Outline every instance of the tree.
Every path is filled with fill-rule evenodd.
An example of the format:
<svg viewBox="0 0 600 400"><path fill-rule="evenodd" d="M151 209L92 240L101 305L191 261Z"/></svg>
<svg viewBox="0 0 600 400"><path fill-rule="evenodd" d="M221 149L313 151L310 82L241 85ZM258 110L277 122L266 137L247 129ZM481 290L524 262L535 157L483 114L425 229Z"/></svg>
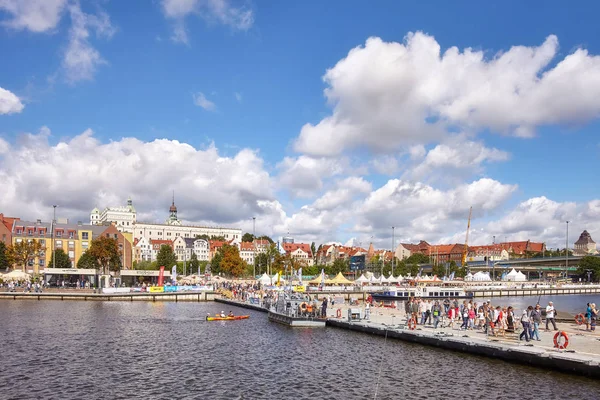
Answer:
<svg viewBox="0 0 600 400"><path fill-rule="evenodd" d="M349 259L347 259L337 258L329 268L329 274L333 275L337 275L340 272L345 272L349 270Z"/></svg>
<svg viewBox="0 0 600 400"><path fill-rule="evenodd" d="M250 233L244 233L241 240L243 241L241 242L252 242L254 239L254 235Z"/></svg>
<svg viewBox="0 0 600 400"><path fill-rule="evenodd" d="M269 274L273 274L273 271L271 267L274 264L276 257L280 256L280 253L278 249L276 244L272 243L267 247L265 255L266 254L267 257L267 273Z"/></svg>
<svg viewBox="0 0 600 400"><path fill-rule="evenodd" d="M170 245L162 244L158 252L156 261L158 266L164 266L166 270L171 270L172 266L177 264L177 258Z"/></svg>
<svg viewBox="0 0 600 400"><path fill-rule="evenodd" d="M53 268L53 267L60 268L72 268L72 264L70 259L68 255L61 249L57 249L52 253L54 253L51 257L50 264L49 262L48 267Z"/></svg>
<svg viewBox="0 0 600 400"><path fill-rule="evenodd" d="M240 257L238 247L225 244L218 250L222 255L222 259L220 263L220 267L221 271L227 274L237 277L242 276L246 268L246 264L244 260Z"/></svg>
<svg viewBox="0 0 600 400"><path fill-rule="evenodd" d="M274 244L274 242L269 236L265 235L258 237L259 240L267 240L270 244Z"/></svg>
<svg viewBox="0 0 600 400"><path fill-rule="evenodd" d="M426 264L430 263L429 257L427 255L419 253L414 253L404 261L408 264Z"/></svg>
<svg viewBox="0 0 600 400"><path fill-rule="evenodd" d="M194 271L198 272L199 271L200 261L199 261L195 252L192 252L192 253L189 265L190 270L192 273L193 275Z"/></svg>
<svg viewBox="0 0 600 400"><path fill-rule="evenodd" d="M316 256L316 247L315 242L312 242L311 245L311 252L314 259Z"/></svg>
<svg viewBox="0 0 600 400"><path fill-rule="evenodd" d="M221 271L221 262L223 258L223 256L221 252L217 251L210 262L211 268L211 274L216 275L220 273Z"/></svg>
<svg viewBox="0 0 600 400"><path fill-rule="evenodd" d="M262 253L257 253L256 256L255 261L256 259L257 274L262 274L262 273L267 271L268 261L268 257L266 253L260 252Z"/></svg>
<svg viewBox="0 0 600 400"><path fill-rule="evenodd" d="M121 253L119 250L117 240L103 236L100 236L92 241L90 247L86 252L97 261L98 265L101 269L103 274L105 274L109 271L119 271L121 268Z"/></svg>
<svg viewBox="0 0 600 400"><path fill-rule="evenodd" d="M600 258L592 256L583 256L579 262L577 273L587 280L587 272L588 270L592 272L591 279L592 281L596 281L600 279Z"/></svg>
<svg viewBox="0 0 600 400"><path fill-rule="evenodd" d="M7 248L5 243L4 242L0 242L0 270L7 270L10 266L9 260L7 254Z"/></svg>
<svg viewBox="0 0 600 400"><path fill-rule="evenodd" d="M133 269L138 270L156 270L156 264L148 260L142 260L138 262L134 261L133 265Z"/></svg>
<svg viewBox="0 0 600 400"><path fill-rule="evenodd" d="M90 250L86 250L80 257L77 263L77 268L82 269L99 269L99 265L98 260L88 251Z"/></svg>
<svg viewBox="0 0 600 400"><path fill-rule="evenodd" d="M38 241L32 240L23 240L8 247L6 253L9 263L15 265L22 267L22 270L25 271L25 266L37 256L39 252L45 250L45 247L42 247Z"/></svg>

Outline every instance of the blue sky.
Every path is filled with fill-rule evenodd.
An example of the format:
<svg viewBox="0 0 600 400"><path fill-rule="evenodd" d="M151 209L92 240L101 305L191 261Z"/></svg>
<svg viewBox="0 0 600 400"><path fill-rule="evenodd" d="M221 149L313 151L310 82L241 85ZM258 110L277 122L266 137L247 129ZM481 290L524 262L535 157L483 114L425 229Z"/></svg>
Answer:
<svg viewBox="0 0 600 400"><path fill-rule="evenodd" d="M387 242L391 223L402 227L404 240L457 241L464 235L465 218L435 202L454 197L466 215L469 207L460 196L497 197L497 202L479 202L479 220L473 223L482 241L493 234L559 243L562 215L577 221L576 227L600 234L594 185L599 165L598 118L600 107L587 98L599 94L600 34L595 18L600 6L590 1L575 7L557 1L534 4L515 1L500 4L380 1L376 5L355 1L303 2L255 2L227 0L101 1L50 0L28 2L0 0L0 51L8 62L0 62L0 87L17 96L24 109L0 114L0 138L19 156L0 153L0 173L13 178L13 197L7 196L0 206L13 213L42 213L62 192L31 195L32 175L42 170L53 171L42 179L62 181L69 173L55 163L66 150L59 148L90 128L98 146L123 143L123 138L136 138L141 144L132 150L116 150L114 162L157 139L186 143L203 152L214 147L222 159L233 160L246 148L254 155L253 170L240 161L239 179L259 185L229 196L216 186L206 191L193 182L193 177L228 179L216 165L206 166L200 153L193 159L204 166L187 177L178 164L171 165L173 175L156 184L155 192L169 187L185 194L179 209L201 208L207 211L182 213L190 222L241 226L246 230L252 215L258 215L266 234L280 235L288 231L303 240L322 242L371 238ZM403 86L384 94L386 85L369 87L370 80L398 77L401 72L378 70L380 63L372 68L373 77L362 74L355 94L343 79L353 72L326 82L322 76L370 38L379 37L383 43L409 44L408 32L421 32L440 46L442 54L451 47L483 52L482 68L513 47L539 48L554 34L558 42L549 60L531 79L539 78L579 49L585 49L588 57L573 74L590 74L585 93L578 94L578 80L571 85L585 115L543 113L545 98L565 95L551 84L519 105L509 104L496 115L487 111L478 119L461 116L453 122L465 136L458 139L446 125L433 138L422 140L382 134L380 144L390 140L389 147L367 143L379 133L378 109L411 117L412 104L392 99ZM115 178L105 167L107 160L84 159L74 144L67 159L91 167L89 173L105 175L90 186L76 185L68 190L75 200L65 213L82 219L91 206L109 206L103 202L123 202L129 193L139 200L149 219L163 219L165 196L135 191L126 183L139 181L140 171L127 171ZM349 146L336 153L323 153L313 141L297 144L310 135L302 130L306 123L315 126L337 112L347 120L357 114L327 102L325 89L332 89L340 103L354 107L372 94L382 107L369 111L367 119L352 121L366 139L347 136ZM438 190L440 199L427 205L421 213L402 197L385 198L380 189L397 181ZM425 166L426 157L438 146L462 152L468 142L481 152L460 168L443 162ZM466 79L447 93L466 93L459 100L473 103L478 95ZM326 145L343 134L339 123L331 128L316 131ZM530 119L533 137L522 138L511 129ZM96 62L66 62L71 48L80 56L98 55ZM86 22L78 26L89 35L72 48L77 16ZM393 206L389 218L375 214L374 199ZM46 140L42 146L22 142L24 132ZM386 160L397 166L382 172L373 166L374 160ZM518 208L521 203L544 197L543 207ZM345 199L338 204L319 208L315 201L334 198ZM503 70L486 75L502 89ZM514 61L516 74L532 62L525 57ZM440 113L441 102L416 110ZM15 162L21 160L23 176L15 177ZM258 183L242 174L251 172L263 177ZM416 80L410 91L427 87ZM502 119L522 109L524 116ZM221 201L201 201L212 193ZM446 85L454 78L450 74L442 78ZM179 29L186 37L173 40ZM205 97L205 108L194 103ZM350 177L363 179L347 185ZM476 189L465 186L481 181ZM443 117L453 119L457 110ZM394 216L398 208L409 210ZM334 191L345 189L356 195Z"/></svg>

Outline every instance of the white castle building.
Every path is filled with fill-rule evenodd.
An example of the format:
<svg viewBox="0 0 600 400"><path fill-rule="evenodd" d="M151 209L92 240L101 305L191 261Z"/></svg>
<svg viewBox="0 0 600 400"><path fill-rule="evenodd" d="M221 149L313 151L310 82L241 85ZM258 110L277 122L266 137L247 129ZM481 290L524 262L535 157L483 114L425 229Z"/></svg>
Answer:
<svg viewBox="0 0 600 400"><path fill-rule="evenodd" d="M234 244L240 243L242 236L242 230L233 228L215 227L184 225L177 215L177 208L174 202L174 197L169 210L169 216L164 224L154 223L137 222L136 211L132 204L131 198L129 198L125 207L107 207L101 212L96 208L91 212L90 219L92 225L101 225L106 222L114 222L119 231L132 233L134 241L144 238L148 240L165 240L174 241L177 237L188 238L194 238L199 235L207 235L209 238L213 236L222 236L228 241L233 241Z"/></svg>
<svg viewBox="0 0 600 400"><path fill-rule="evenodd" d="M97 208L95 208L91 211L90 218L90 225L102 225L106 223L114 223L120 232L133 233L133 228L136 222L136 210L132 203L132 199L128 198L126 206L108 207L101 211Z"/></svg>

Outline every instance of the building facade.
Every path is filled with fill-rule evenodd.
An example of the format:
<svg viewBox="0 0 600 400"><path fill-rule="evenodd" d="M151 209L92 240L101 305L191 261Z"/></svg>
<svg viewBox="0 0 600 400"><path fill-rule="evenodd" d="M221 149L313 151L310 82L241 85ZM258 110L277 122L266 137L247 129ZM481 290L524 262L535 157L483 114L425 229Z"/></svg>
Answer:
<svg viewBox="0 0 600 400"><path fill-rule="evenodd" d="M131 198L128 198L126 206L111 207L107 207L101 211L97 208L93 209L90 214L90 225L103 225L109 223L114 223L117 229L121 232L133 233L133 228L136 222L137 214Z"/></svg>
<svg viewBox="0 0 600 400"><path fill-rule="evenodd" d="M0 241L5 243L8 247L12 242L12 235L13 223L20 219L16 217L7 217L2 213L0 213Z"/></svg>
<svg viewBox="0 0 600 400"><path fill-rule="evenodd" d="M282 245L284 251L294 259L298 261L302 264L308 266L314 265L314 261L311 249L310 244L304 243L296 243L284 242Z"/></svg>
<svg viewBox="0 0 600 400"><path fill-rule="evenodd" d="M574 245L574 255L578 256L593 255L599 254L596 247L596 244L591 237L591 235L585 229L581 234L579 238Z"/></svg>

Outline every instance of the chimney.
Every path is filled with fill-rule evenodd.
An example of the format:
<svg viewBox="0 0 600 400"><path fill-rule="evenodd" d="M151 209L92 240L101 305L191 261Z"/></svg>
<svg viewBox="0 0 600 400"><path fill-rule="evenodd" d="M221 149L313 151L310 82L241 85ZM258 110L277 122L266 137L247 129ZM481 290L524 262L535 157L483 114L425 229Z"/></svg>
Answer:
<svg viewBox="0 0 600 400"><path fill-rule="evenodd" d="M78 221L77 224L78 226L82 226L82 221Z"/></svg>
<svg viewBox="0 0 600 400"><path fill-rule="evenodd" d="M41 222L41 219L37 219L36 222L38 225L41 224L42 220Z"/></svg>

